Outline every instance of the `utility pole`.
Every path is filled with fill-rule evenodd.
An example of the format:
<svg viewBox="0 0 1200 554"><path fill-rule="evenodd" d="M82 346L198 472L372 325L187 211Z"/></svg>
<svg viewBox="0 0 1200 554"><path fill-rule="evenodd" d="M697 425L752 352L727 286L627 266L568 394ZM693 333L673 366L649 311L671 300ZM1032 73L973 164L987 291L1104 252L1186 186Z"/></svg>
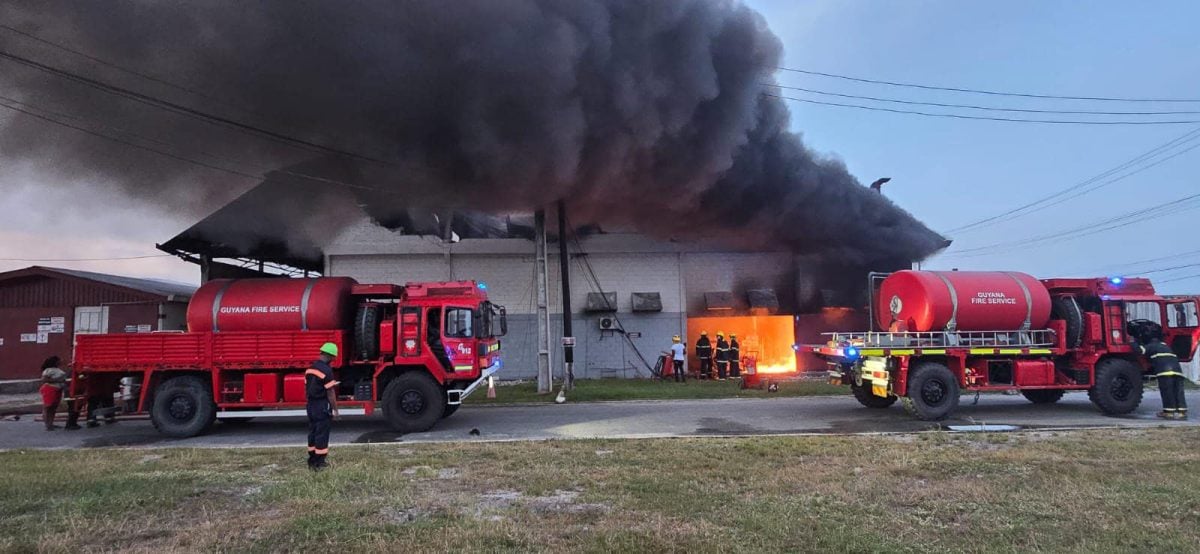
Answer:
<svg viewBox="0 0 1200 554"><path fill-rule="evenodd" d="M550 356L551 349L549 331L547 242L545 224L545 209L538 209L535 213L535 248L536 256L535 267L537 298L537 310L536 314L537 322L538 375L537 388L539 394L546 394L551 392L553 388L553 378L551 373Z"/></svg>
<svg viewBox="0 0 1200 554"><path fill-rule="evenodd" d="M573 389L573 352L575 339L572 330L572 320L569 262L567 242L568 238L568 231L566 223L565 203L560 199L557 204L560 275L562 291L564 366L564 379L562 390L569 391Z"/></svg>

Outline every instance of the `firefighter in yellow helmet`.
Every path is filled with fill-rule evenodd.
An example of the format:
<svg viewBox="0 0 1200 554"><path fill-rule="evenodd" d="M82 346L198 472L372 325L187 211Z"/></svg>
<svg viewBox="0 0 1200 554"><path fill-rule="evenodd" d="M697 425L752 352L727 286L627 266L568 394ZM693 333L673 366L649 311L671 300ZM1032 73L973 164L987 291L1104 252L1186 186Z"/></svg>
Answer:
<svg viewBox="0 0 1200 554"><path fill-rule="evenodd" d="M335 380L331 362L337 358L339 351L336 344L330 342L320 346L320 356L306 372L305 386L307 403L306 409L309 422L308 449L308 467L316 472L327 466L326 460L329 450L329 439L333 417L337 417L336 396L336 389L340 382Z"/></svg>
<svg viewBox="0 0 1200 554"><path fill-rule="evenodd" d="M676 382L685 382L686 376L684 369L684 361L686 358L686 347L682 344L680 335L674 335L672 339L671 354L673 375Z"/></svg>
<svg viewBox="0 0 1200 554"><path fill-rule="evenodd" d="M716 359L718 379L724 381L727 377L729 366L729 361L730 347L722 331L718 331L717 335L716 352Z"/></svg>
<svg viewBox="0 0 1200 554"><path fill-rule="evenodd" d="M701 331L700 336L695 347L697 356L700 362L700 366L699 371L701 379L708 379L712 377L712 365L713 347L708 336L706 331Z"/></svg>

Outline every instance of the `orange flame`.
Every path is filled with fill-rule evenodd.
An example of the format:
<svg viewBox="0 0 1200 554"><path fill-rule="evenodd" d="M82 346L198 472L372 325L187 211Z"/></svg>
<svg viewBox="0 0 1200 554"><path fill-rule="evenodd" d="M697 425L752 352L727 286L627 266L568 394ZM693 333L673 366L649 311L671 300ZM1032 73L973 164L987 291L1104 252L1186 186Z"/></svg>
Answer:
<svg viewBox="0 0 1200 554"><path fill-rule="evenodd" d="M688 341L687 346L692 359L689 363L698 368L698 361L695 357L695 345L702 331L707 331L709 337L715 347L717 331L724 331L727 341L731 334L737 334L742 358L748 361L753 358L758 374L777 374L798 372L794 347L795 339L795 328L792 316L730 316L728 317L701 317L689 318L687 328ZM743 364L743 371L747 370L746 364Z"/></svg>

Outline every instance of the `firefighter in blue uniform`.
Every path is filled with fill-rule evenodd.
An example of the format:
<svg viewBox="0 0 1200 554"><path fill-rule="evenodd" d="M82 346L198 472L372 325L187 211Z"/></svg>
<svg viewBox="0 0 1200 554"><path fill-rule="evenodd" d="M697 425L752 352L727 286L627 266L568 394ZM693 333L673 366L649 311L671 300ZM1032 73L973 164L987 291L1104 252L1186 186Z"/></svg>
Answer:
<svg viewBox="0 0 1200 554"><path fill-rule="evenodd" d="M1161 327L1155 324L1144 324L1138 330L1135 348L1150 360L1157 380L1163 406L1163 410L1157 414L1161 419L1187 419L1187 410L1184 387L1185 378L1177 356L1161 339Z"/></svg>
<svg viewBox="0 0 1200 554"><path fill-rule="evenodd" d="M713 347L706 331L701 331L700 336L695 346L695 350L700 362L700 366L699 371L701 379L708 379L712 377L712 367Z"/></svg>
<svg viewBox="0 0 1200 554"><path fill-rule="evenodd" d="M334 380L334 372L330 364L338 355L338 346L333 343L326 343L320 347L320 356L306 372L306 383L307 413L309 421L308 450L308 465L310 469L317 471L327 466L326 457L329 451L329 439L332 421L337 416L336 397L336 388L340 381Z"/></svg>
<svg viewBox="0 0 1200 554"><path fill-rule="evenodd" d="M718 331L717 335L716 350L716 360L718 375L718 380L724 381L727 377L729 368L730 347L722 331Z"/></svg>
<svg viewBox="0 0 1200 554"><path fill-rule="evenodd" d="M741 378L740 364L741 360L740 355L740 344L735 333L730 333L729 354L729 358L730 378L737 379Z"/></svg>

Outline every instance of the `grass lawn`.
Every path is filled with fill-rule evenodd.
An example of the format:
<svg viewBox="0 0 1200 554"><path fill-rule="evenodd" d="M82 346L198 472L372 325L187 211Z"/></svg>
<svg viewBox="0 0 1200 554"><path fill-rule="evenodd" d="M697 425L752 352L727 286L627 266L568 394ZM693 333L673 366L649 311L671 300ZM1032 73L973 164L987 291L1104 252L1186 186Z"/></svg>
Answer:
<svg viewBox="0 0 1200 554"><path fill-rule="evenodd" d="M587 401L677 399L789 397L819 395L849 395L849 388L825 383L821 381L782 381L777 392L769 393L764 389L740 389L740 381L706 381L690 380L683 384L653 379L581 379L576 381L574 390L568 394L572 402ZM553 402L560 382L556 382L555 394L538 395L536 391L536 382L523 382L514 384L497 386L497 399L487 399L485 390L476 392L465 401L469 404L491 404Z"/></svg>
<svg viewBox="0 0 1200 554"><path fill-rule="evenodd" d="M799 437L359 446L334 449L332 470L313 475L302 466L298 449L13 451L0 454L0 551L163 550L286 551L527 551L658 552L799 551L916 552L956 551L1189 552L1200 551L1200 472L1200 429L1169 429L980 435L940 433L883 437Z"/></svg>

